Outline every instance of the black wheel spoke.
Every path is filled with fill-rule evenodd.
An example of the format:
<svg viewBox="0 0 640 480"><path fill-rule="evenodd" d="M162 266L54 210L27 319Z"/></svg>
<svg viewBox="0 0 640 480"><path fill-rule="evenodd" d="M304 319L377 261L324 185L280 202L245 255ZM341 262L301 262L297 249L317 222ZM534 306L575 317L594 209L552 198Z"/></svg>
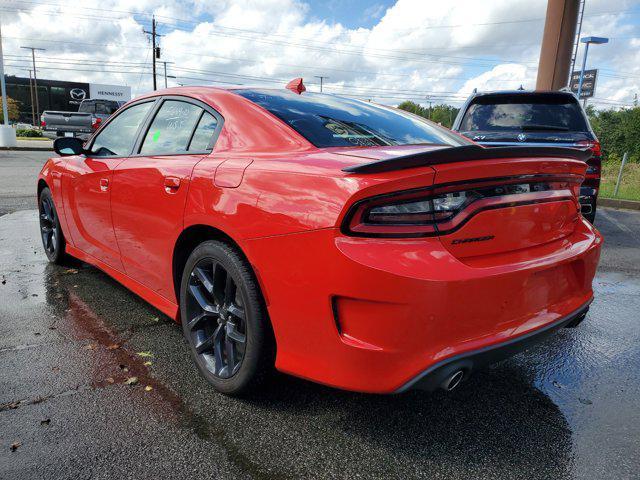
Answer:
<svg viewBox="0 0 640 480"><path fill-rule="evenodd" d="M197 327L201 326L204 320L213 318L213 315L208 312L204 312L192 319L187 323L187 326L188 330L192 330Z"/></svg>
<svg viewBox="0 0 640 480"><path fill-rule="evenodd" d="M228 336L225 340L226 359L227 369L227 376L231 376L234 372L237 363L236 360L236 345Z"/></svg>
<svg viewBox="0 0 640 480"><path fill-rule="evenodd" d="M216 305L210 302L207 298L203 293L202 289L197 285L189 285L189 291L193 297L197 302L202 310L208 313L213 315L218 314L218 309Z"/></svg>
<svg viewBox="0 0 640 480"><path fill-rule="evenodd" d="M213 294L213 281L211 273L207 272L203 267L196 267L194 271L195 276L196 276L208 293Z"/></svg>
<svg viewBox="0 0 640 480"><path fill-rule="evenodd" d="M242 333L238 331L236 325L230 322L228 322L226 326L226 337L234 342L244 344L246 341L246 336Z"/></svg>
<svg viewBox="0 0 640 480"><path fill-rule="evenodd" d="M245 314L244 309L243 309L236 305L232 303L227 307L228 312L233 316L243 321L245 320Z"/></svg>
<svg viewBox="0 0 640 480"><path fill-rule="evenodd" d="M215 348L217 342L219 341L219 337L222 336L222 326L218 326L214 332L214 333L196 345L195 349L198 354L202 354Z"/></svg>

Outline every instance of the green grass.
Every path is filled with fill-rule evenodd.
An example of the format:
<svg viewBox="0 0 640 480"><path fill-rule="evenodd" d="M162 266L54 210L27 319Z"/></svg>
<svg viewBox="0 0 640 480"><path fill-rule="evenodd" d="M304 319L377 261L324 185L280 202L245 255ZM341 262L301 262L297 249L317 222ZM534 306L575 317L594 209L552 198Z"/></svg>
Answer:
<svg viewBox="0 0 640 480"><path fill-rule="evenodd" d="M622 178L617 197L613 195L618 174L620 167L620 162L608 162L603 162L600 195L605 198L615 198L640 201L640 163L634 162L630 162L626 163L623 171Z"/></svg>

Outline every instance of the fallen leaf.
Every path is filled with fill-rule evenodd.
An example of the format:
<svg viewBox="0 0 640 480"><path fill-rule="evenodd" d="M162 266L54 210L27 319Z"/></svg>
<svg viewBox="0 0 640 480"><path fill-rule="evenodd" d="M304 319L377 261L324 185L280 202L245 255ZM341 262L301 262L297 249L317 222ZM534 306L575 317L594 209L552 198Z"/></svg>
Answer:
<svg viewBox="0 0 640 480"><path fill-rule="evenodd" d="M147 385L144 390L147 392L149 392L153 390L153 387L151 385Z"/></svg>
<svg viewBox="0 0 640 480"><path fill-rule="evenodd" d="M149 351L144 351L142 352L137 352L137 355L144 358L153 358L153 354Z"/></svg>
<svg viewBox="0 0 640 480"><path fill-rule="evenodd" d="M120 346L119 344L112 344L107 347L108 350L115 350L121 347Z"/></svg>
<svg viewBox="0 0 640 480"><path fill-rule="evenodd" d="M10 449L13 452L17 450L21 445L21 443L19 442L15 442L11 444Z"/></svg>
<svg viewBox="0 0 640 480"><path fill-rule="evenodd" d="M6 410L10 410L18 408L20 405L20 401L15 401L13 402L5 403L0 405L0 411Z"/></svg>
<svg viewBox="0 0 640 480"><path fill-rule="evenodd" d="M45 419L40 422L40 425L46 425L50 424L51 419Z"/></svg>
<svg viewBox="0 0 640 480"><path fill-rule="evenodd" d="M85 345L83 348L87 350L93 350L95 349L95 345L93 344L87 344L89 345Z"/></svg>
<svg viewBox="0 0 640 480"><path fill-rule="evenodd" d="M115 382L114 378L110 377L109 376L106 380L108 383L113 384Z"/></svg>
<svg viewBox="0 0 640 480"><path fill-rule="evenodd" d="M65 273L72 274L77 274L78 272L78 270L76 269L70 268L72 269L67 269L66 268Z"/></svg>
<svg viewBox="0 0 640 480"><path fill-rule="evenodd" d="M127 385L136 385L138 382L138 378L134 376L135 377L129 377L124 383Z"/></svg>
<svg viewBox="0 0 640 480"><path fill-rule="evenodd" d="M158 322L159 321L159 317L156 317L152 318L152 321Z"/></svg>
<svg viewBox="0 0 640 480"><path fill-rule="evenodd" d="M152 364L152 362L150 361L145 361L143 365L146 366L151 366Z"/></svg>

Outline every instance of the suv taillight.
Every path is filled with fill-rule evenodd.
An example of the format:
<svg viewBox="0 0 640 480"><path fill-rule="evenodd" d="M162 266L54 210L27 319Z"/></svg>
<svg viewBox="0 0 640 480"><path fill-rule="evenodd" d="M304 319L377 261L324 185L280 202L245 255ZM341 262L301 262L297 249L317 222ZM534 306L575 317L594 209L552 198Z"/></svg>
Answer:
<svg viewBox="0 0 640 480"><path fill-rule="evenodd" d="M100 117L96 117L92 119L92 129L96 130L100 125L102 120Z"/></svg>
<svg viewBox="0 0 640 480"><path fill-rule="evenodd" d="M583 141L577 142L579 146L592 148L593 155L587 162L588 167L586 173L591 177L600 175L601 163L601 146L600 142L596 140L594 141L585 140Z"/></svg>

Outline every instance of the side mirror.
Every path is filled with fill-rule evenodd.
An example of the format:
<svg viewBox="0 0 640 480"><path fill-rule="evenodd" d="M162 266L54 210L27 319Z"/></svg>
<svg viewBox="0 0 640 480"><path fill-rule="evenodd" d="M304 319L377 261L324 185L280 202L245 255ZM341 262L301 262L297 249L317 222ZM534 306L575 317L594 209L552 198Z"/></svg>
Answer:
<svg viewBox="0 0 640 480"><path fill-rule="evenodd" d="M79 155L85 152L84 147L83 148L84 143L81 139L73 137L60 137L55 139L53 145L54 151L58 154L62 156Z"/></svg>

